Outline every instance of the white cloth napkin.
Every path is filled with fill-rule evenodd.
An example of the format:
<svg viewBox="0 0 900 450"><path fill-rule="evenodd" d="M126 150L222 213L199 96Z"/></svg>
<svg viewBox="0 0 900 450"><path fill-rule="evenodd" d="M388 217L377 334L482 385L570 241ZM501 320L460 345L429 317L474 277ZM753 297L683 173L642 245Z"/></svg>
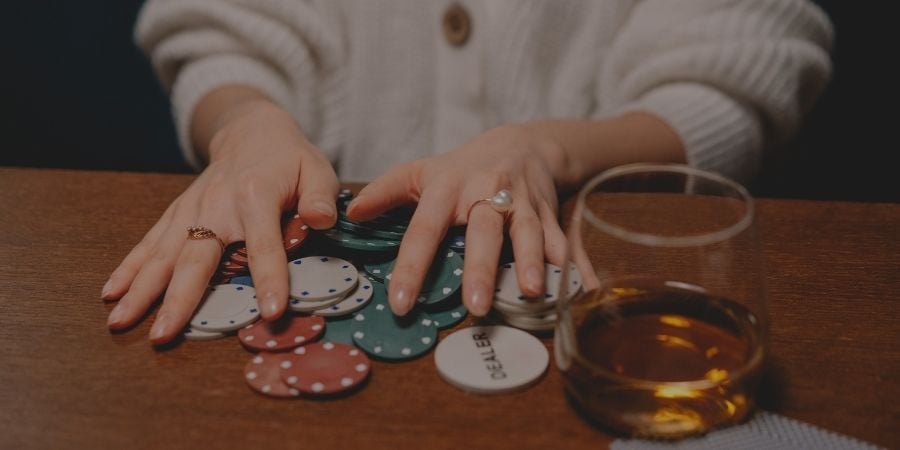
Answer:
<svg viewBox="0 0 900 450"><path fill-rule="evenodd" d="M667 442L632 439L617 439L611 445L610 450L713 450L728 449L741 450L745 449L762 450L875 450L881 448L871 444L775 414L766 412L758 412L755 417L745 424L714 431L700 437L672 442Z"/></svg>

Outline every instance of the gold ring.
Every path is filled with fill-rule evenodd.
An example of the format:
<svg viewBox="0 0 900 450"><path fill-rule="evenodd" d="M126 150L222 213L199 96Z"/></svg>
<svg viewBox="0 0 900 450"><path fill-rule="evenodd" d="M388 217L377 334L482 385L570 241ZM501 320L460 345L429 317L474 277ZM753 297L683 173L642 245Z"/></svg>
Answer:
<svg viewBox="0 0 900 450"><path fill-rule="evenodd" d="M201 226L193 226L187 228L188 234L188 240L194 240L215 239L219 244L223 252L226 246L222 239L217 236L213 231L208 228Z"/></svg>
<svg viewBox="0 0 900 450"><path fill-rule="evenodd" d="M475 201L469 208L467 214L467 221L473 209L477 206L483 203L487 203L496 211L504 216L504 222L507 219L513 204L513 199L510 190L502 189L492 196Z"/></svg>

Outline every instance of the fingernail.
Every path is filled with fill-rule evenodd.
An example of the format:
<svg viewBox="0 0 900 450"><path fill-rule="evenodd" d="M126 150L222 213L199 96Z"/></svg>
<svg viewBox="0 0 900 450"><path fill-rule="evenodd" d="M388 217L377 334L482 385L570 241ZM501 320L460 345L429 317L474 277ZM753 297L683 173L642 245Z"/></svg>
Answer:
<svg viewBox="0 0 900 450"><path fill-rule="evenodd" d="M104 285L101 291L101 299L102 299L106 300L109 295L112 288L112 281L110 278Z"/></svg>
<svg viewBox="0 0 900 450"><path fill-rule="evenodd" d="M274 292L269 292L264 295L263 300L263 307L267 314L268 318L274 318L277 314L279 309L278 298Z"/></svg>
<svg viewBox="0 0 900 450"><path fill-rule="evenodd" d="M541 285L543 281L543 276L540 269L536 267L530 267L526 269L525 279L527 288L531 291L539 295L543 289Z"/></svg>
<svg viewBox="0 0 900 450"><path fill-rule="evenodd" d="M476 316L482 316L486 315L490 308L491 301L491 297L486 285L477 282L472 285L471 295L469 299L470 312Z"/></svg>
<svg viewBox="0 0 900 450"><path fill-rule="evenodd" d="M408 313L412 309L411 298L407 289L403 287L395 289L393 298L389 302L395 315L402 316Z"/></svg>
<svg viewBox="0 0 900 450"><path fill-rule="evenodd" d="M108 317L107 324L109 326L114 326L118 324L124 316L125 312L125 308L123 304L119 302L119 304L115 306Z"/></svg>
<svg viewBox="0 0 900 450"><path fill-rule="evenodd" d="M166 314L160 314L157 318L149 334L149 338L152 340L157 340L163 337L166 332L168 328L169 320L169 316Z"/></svg>
<svg viewBox="0 0 900 450"><path fill-rule="evenodd" d="M334 210L333 206L329 203L324 201L319 201L314 203L314 209L320 213L330 217L334 214Z"/></svg>

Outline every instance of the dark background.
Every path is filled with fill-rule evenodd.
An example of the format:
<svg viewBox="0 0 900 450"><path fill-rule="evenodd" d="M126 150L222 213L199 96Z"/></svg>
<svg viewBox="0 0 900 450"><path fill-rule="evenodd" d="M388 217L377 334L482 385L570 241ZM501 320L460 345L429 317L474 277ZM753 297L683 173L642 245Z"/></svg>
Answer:
<svg viewBox="0 0 900 450"><path fill-rule="evenodd" d="M132 28L141 0L83 0L78 2L29 0L21 2L6 2L0 9L0 165L147 171L189 172L178 151L168 103L148 63L133 43ZM888 68L897 49L887 49L888 38L899 24L887 22L892 13L875 10L886 2L817 1L828 12L836 28L833 80L795 141L769 161L752 190L757 196L816 199L900 202L900 188L891 158L900 148L896 138L898 125L894 124L897 70Z"/></svg>

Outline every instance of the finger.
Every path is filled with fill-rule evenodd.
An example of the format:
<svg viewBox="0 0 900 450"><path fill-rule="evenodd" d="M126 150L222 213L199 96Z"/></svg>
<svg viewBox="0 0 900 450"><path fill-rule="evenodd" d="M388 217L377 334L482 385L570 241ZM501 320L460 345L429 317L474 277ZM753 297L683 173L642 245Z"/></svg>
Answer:
<svg viewBox="0 0 900 450"><path fill-rule="evenodd" d="M398 315L404 315L412 309L421 290L423 280L433 261L437 249L445 234L454 213L455 198L455 190L449 187L438 187L425 191L403 238L391 276L389 291L389 302L394 313Z"/></svg>
<svg viewBox="0 0 900 450"><path fill-rule="evenodd" d="M499 257L503 241L504 216L491 208L488 204L482 203L472 208L469 216L466 234L466 256L464 260L463 301L467 308L473 315L483 316L489 312L492 303Z"/></svg>
<svg viewBox="0 0 900 450"><path fill-rule="evenodd" d="M365 221L373 219L382 213L396 207L416 201L418 191L415 180L418 180L419 164L414 162L395 167L362 189L355 199L348 206L348 216L355 221Z"/></svg>
<svg viewBox="0 0 900 450"><path fill-rule="evenodd" d="M175 217L151 251L126 293L119 301L108 317L107 324L110 329L122 329L132 325L140 318L153 302L157 300L168 284L176 261L186 240L186 231L191 222L184 219L176 212Z"/></svg>
<svg viewBox="0 0 900 450"><path fill-rule="evenodd" d="M529 202L520 201L516 206L511 216L509 231L512 241L516 264L516 272L519 286L523 294L530 297L542 295L545 291L544 238L544 234L541 221ZM527 192L522 192L519 197L527 200Z"/></svg>
<svg viewBox="0 0 900 450"><path fill-rule="evenodd" d="M273 200L277 198L272 192L269 196L261 192L255 200L242 202L241 215L244 228L250 270L253 275L254 284L257 292L261 314L265 320L275 320L283 314L286 308L289 289L287 262L280 221L281 212L278 204Z"/></svg>
<svg viewBox="0 0 900 450"><path fill-rule="evenodd" d="M112 273L102 289L101 299L105 301L111 301L119 299L127 292L134 279L148 258L157 242L171 222L178 200L175 200L167 209L160 218L141 240L129 253Z"/></svg>
<svg viewBox="0 0 900 450"><path fill-rule="evenodd" d="M149 334L150 341L156 345L164 344L180 333L189 320L203 296L209 281L215 270L222 253L222 246L214 239L204 239L202 240L187 240L183 247L175 265L174 274L171 279L162 304Z"/></svg>
<svg viewBox="0 0 900 450"><path fill-rule="evenodd" d="M550 205L544 202L538 202L538 211L544 235L544 250L545 258L552 264L559 266L563 265L566 258L567 248L567 241L566 236L560 226L556 212Z"/></svg>
<svg viewBox="0 0 900 450"><path fill-rule="evenodd" d="M298 211L302 220L311 227L317 229L326 229L332 227L336 220L335 200L340 189L340 185L333 168L328 160L321 154L311 154L304 158L301 164L301 171L298 188L300 195L298 206Z"/></svg>

